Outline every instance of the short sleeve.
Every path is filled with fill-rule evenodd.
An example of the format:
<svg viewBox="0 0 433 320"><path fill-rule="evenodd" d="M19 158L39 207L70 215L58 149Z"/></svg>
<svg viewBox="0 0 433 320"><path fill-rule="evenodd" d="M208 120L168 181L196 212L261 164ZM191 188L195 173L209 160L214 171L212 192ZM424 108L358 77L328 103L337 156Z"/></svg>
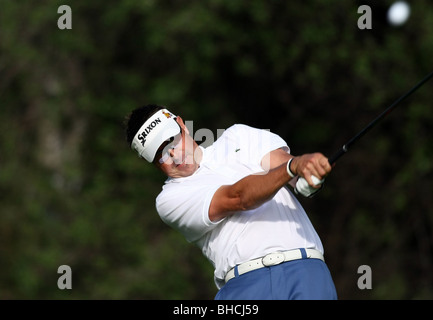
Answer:
<svg viewBox="0 0 433 320"><path fill-rule="evenodd" d="M158 196L156 200L156 208L161 219L168 225L181 232L190 243L198 240L205 234L210 231L222 221L212 222L209 218L208 212L214 194L221 185L217 184L208 185L204 184L198 184L192 185L188 183L173 184L165 185L163 190Z"/></svg>
<svg viewBox="0 0 433 320"><path fill-rule="evenodd" d="M241 124L237 124L227 129L225 133L227 136L226 143L231 143L235 146L231 148L238 148L235 150L246 148L246 152L239 153L245 157L241 160L245 163L258 164L259 166L263 159L263 157L272 151L283 147L289 154L290 150L286 142L278 135L273 133L267 129L259 129Z"/></svg>

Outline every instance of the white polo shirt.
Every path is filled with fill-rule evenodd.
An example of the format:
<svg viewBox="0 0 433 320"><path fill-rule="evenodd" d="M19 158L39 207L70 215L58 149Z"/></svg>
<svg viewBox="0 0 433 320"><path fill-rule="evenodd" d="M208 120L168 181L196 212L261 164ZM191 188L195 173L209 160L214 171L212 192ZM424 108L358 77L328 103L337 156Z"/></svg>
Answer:
<svg viewBox="0 0 433 320"><path fill-rule="evenodd" d="M227 129L216 142L207 148L202 148L203 156L199 169L192 176L181 178L169 178L165 183L162 191L156 199L156 208L162 220L170 226L181 232L189 242L193 242L201 248L203 253L215 267L215 282L218 288L223 287L225 274L236 265L265 255L271 252L299 248L313 248L323 253L323 247L320 239L301 205L289 190L287 186L280 189L273 198L256 209L240 212L216 222L210 221L208 211L213 196L216 190L223 185L231 185L248 175L264 172L260 164L263 157L271 151L281 148L289 149L284 140L269 131L238 124Z"/></svg>

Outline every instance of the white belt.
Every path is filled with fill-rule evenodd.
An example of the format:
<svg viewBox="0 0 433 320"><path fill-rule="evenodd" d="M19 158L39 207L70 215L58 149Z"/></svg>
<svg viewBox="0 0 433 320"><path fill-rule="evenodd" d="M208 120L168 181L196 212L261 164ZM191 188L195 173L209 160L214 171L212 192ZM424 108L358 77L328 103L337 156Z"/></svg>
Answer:
<svg viewBox="0 0 433 320"><path fill-rule="evenodd" d="M322 253L314 249L293 249L295 250L281 251L275 252L268 254L261 258L259 258L240 264L228 271L225 277L225 281L226 283L230 280L235 277L235 269L237 266L238 276L257 269L273 266L286 262L306 258L310 258L324 260ZM303 251L306 253L303 255Z"/></svg>

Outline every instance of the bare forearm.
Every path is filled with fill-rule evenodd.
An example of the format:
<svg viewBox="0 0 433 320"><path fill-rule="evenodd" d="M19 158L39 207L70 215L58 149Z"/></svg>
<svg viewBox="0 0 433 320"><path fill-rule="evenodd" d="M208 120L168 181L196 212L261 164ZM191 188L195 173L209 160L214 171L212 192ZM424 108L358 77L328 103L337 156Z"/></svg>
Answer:
<svg viewBox="0 0 433 320"><path fill-rule="evenodd" d="M238 181L232 185L225 185L220 187L215 193L212 199L209 209L209 217L211 221L216 221L240 211L248 210L256 208L272 198L279 189L289 182L291 178L287 171L287 161L294 157L280 149L271 153L270 161L267 168L262 164L264 170L269 169L265 173L259 174L252 174ZM296 175L304 177L310 185L315 186L311 179L312 175L320 179L324 177L330 172L331 168L326 157L318 153L313 154L307 154L294 158L291 164L291 171Z"/></svg>
<svg viewBox="0 0 433 320"><path fill-rule="evenodd" d="M272 198L275 193L291 179L286 170L286 164L283 164L263 174L253 174L245 177L234 184L220 187L214 195L209 210L209 217L211 221L216 221L240 211L250 210L258 207Z"/></svg>
<svg viewBox="0 0 433 320"><path fill-rule="evenodd" d="M242 179L232 186L236 196L240 197L241 210L249 210L258 207L273 197L278 190L286 184L291 178L288 174L286 168L286 163L285 163L271 170L265 174L258 174L250 175Z"/></svg>
<svg viewBox="0 0 433 320"><path fill-rule="evenodd" d="M233 185L232 188L235 197L239 197L240 200L241 210L247 210L255 208L272 198L275 193L292 179L287 171L287 161L284 161L276 167L270 170L265 174L250 175L242 179ZM308 154L298 157L294 157L290 167L291 172L304 176L308 176L310 180L312 175L319 177L324 177L329 173L330 167L326 158L317 154ZM288 155L289 160L292 156Z"/></svg>

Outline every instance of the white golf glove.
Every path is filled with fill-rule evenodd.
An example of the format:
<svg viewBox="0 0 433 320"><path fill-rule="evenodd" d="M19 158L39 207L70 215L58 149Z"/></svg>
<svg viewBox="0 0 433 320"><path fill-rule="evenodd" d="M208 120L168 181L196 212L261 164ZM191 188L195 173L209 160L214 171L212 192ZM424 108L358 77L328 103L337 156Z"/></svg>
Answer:
<svg viewBox="0 0 433 320"><path fill-rule="evenodd" d="M310 186L304 177L299 177L298 181L296 183L295 189L294 189L296 194L300 194L306 197L310 198L314 196L317 192L321 190L323 183L326 179L320 180L312 174L311 178L314 184L317 185L321 184L321 187L317 189Z"/></svg>

